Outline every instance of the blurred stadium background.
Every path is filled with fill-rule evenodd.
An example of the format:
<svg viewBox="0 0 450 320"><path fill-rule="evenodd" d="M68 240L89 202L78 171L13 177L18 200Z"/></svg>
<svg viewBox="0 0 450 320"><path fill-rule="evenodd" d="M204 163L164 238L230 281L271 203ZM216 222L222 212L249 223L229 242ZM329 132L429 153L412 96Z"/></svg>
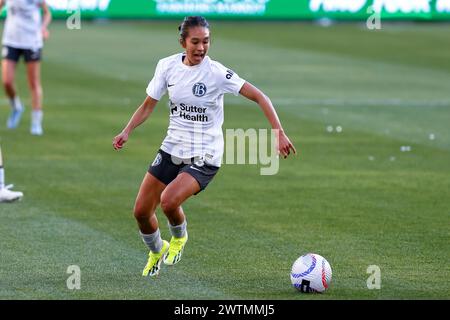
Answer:
<svg viewBox="0 0 450 320"><path fill-rule="evenodd" d="M139 0L47 0L54 15L50 40L45 44L42 70L45 100L44 137L34 137L28 134L28 111L19 130L7 131L5 125L9 107L4 94L0 111L0 134L7 179L26 195L21 202L0 206L0 299L446 299L450 298L449 272L450 156L450 16L450 0L300 0L207 0L187 1ZM167 98L163 99L149 121L135 132L124 151L114 152L110 143L145 96L145 89L159 59L180 51L176 28L184 16L195 14L210 18L212 37L211 56L263 90L273 100L282 121L301 155L282 161L277 176L260 176L258 165L224 165L209 189L185 203L191 236L182 262L174 268L164 268L157 280L140 277L146 259L146 250L139 237L131 211L140 182L165 135L168 121ZM327 258L334 270L331 289L322 295L300 295L290 284L289 271L296 258L305 252L316 252ZM258 107L239 97L225 97L225 128L269 128ZM381 270L381 290L367 289L367 266L376 264ZM69 290L66 285L70 264L81 268L81 290ZM23 63L17 75L19 91L29 111L30 104ZM366 22L372 17L381 17L381 29L370 30ZM158 212L165 238L170 237L162 212Z"/></svg>

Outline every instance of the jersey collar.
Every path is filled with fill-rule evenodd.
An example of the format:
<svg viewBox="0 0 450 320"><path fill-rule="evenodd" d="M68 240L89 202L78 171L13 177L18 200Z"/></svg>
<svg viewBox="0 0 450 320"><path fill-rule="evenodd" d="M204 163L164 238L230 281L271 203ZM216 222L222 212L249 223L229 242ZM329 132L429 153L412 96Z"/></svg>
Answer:
<svg viewBox="0 0 450 320"><path fill-rule="evenodd" d="M183 53L180 53L178 58L179 64L183 65L181 66L188 70L194 70L198 69L203 66L206 62L207 58L208 59L210 58L207 56L205 56L201 63L197 65L191 66L189 66L183 63L183 56L185 56L185 55L184 51Z"/></svg>

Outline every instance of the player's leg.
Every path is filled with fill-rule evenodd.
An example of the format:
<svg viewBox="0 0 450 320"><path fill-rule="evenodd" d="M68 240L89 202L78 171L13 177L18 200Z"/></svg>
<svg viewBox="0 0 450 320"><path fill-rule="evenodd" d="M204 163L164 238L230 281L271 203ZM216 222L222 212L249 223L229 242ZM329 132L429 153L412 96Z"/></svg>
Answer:
<svg viewBox="0 0 450 320"><path fill-rule="evenodd" d="M160 248L151 249L156 252L150 252L148 262L143 274L158 275L160 264L168 249L169 243L165 241L161 240L155 213L156 208L160 203L161 196L166 187L177 177L180 169L180 165L174 163L170 154L163 151L159 150L156 157L150 166L147 174L142 184L135 207L135 216L141 228L144 232L153 232L149 236L148 241L158 243L160 247L162 241L162 249L158 252L155 251Z"/></svg>
<svg viewBox="0 0 450 320"><path fill-rule="evenodd" d="M185 245L188 239L188 235L186 227L186 218L181 205L185 201L191 196L199 192L200 190L200 186L196 179L186 172L182 172L166 187L161 196L161 207L169 221L169 226L172 236L169 251L164 260L164 264L173 265L180 261Z"/></svg>
<svg viewBox="0 0 450 320"><path fill-rule="evenodd" d="M34 135L42 135L43 133L42 125L43 113L42 103L43 97L43 92L41 82L41 66L40 61L34 60L29 60L26 64L27 70L28 84L30 89L32 101L32 112L31 119L32 117L30 132Z"/></svg>
<svg viewBox="0 0 450 320"><path fill-rule="evenodd" d="M13 100L16 96L15 77L15 73L17 62L12 60L6 59L2 59L2 79L5 92L7 96L10 100Z"/></svg>
<svg viewBox="0 0 450 320"><path fill-rule="evenodd" d="M158 222L155 214L157 206L159 205L160 199L161 194L166 186L166 185L147 172L141 184L135 203L134 210L134 215L137 221L140 231L145 234L150 234L155 232L158 228Z"/></svg>
<svg viewBox="0 0 450 320"><path fill-rule="evenodd" d="M166 186L166 185L147 172L139 189L134 208L134 216L138 224L141 236L144 242L148 247L150 251L148 261L143 271L143 276L154 276L159 273L160 265L164 255L167 251L169 247L169 242L162 240L156 215L156 209L159 204L161 194Z"/></svg>
<svg viewBox="0 0 450 320"><path fill-rule="evenodd" d="M4 173L3 163L1 149L0 147L0 202L10 202L21 199L23 197L23 193L9 190L9 186L5 186Z"/></svg>
<svg viewBox="0 0 450 320"><path fill-rule="evenodd" d="M17 127L20 121L22 113L24 108L18 95L15 84L15 78L16 66L20 56L20 50L15 48L7 47L3 47L2 72L2 80L5 93L9 100L11 108L11 112L8 118L7 122L7 126L9 129L13 129Z"/></svg>

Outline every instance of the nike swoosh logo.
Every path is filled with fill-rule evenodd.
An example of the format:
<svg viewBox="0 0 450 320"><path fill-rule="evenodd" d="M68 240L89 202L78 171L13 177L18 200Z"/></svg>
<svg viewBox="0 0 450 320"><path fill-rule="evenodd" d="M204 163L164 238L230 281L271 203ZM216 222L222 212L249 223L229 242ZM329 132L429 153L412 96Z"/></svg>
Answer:
<svg viewBox="0 0 450 320"><path fill-rule="evenodd" d="M171 87L175 85L176 84L168 84L168 87Z"/></svg>
<svg viewBox="0 0 450 320"><path fill-rule="evenodd" d="M190 168L200 172L202 173L204 172L199 169L192 166L190 166Z"/></svg>

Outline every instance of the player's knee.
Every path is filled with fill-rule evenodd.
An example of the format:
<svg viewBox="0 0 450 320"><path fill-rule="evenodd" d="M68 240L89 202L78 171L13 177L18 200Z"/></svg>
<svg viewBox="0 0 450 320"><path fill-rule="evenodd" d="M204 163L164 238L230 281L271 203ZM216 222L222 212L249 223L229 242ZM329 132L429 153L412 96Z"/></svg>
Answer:
<svg viewBox="0 0 450 320"><path fill-rule="evenodd" d="M178 208L179 204L177 200L173 197L170 196L170 195L163 193L161 197L161 208L164 212L165 213L169 213L174 211Z"/></svg>
<svg viewBox="0 0 450 320"><path fill-rule="evenodd" d="M152 211L148 204L145 204L141 202L136 202L135 206L133 211L135 219L139 221L143 220L147 220L150 216Z"/></svg>
<svg viewBox="0 0 450 320"><path fill-rule="evenodd" d="M30 87L31 91L35 94L37 94L41 95L42 93L42 87L40 83L36 82L32 82L31 84L30 82Z"/></svg>

